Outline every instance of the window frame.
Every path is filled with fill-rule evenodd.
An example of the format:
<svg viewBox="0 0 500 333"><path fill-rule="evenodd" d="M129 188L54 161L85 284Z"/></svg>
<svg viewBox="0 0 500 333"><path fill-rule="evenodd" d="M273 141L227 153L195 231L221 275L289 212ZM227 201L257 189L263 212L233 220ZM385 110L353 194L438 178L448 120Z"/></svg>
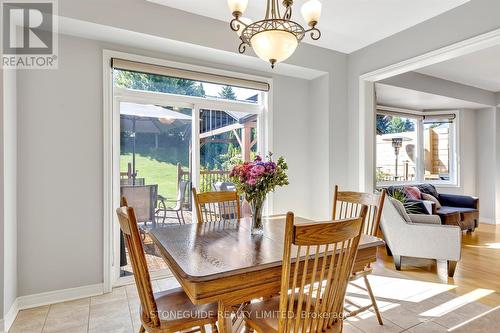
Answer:
<svg viewBox="0 0 500 333"><path fill-rule="evenodd" d="M424 183L428 183L440 187L459 187L461 179L459 166L460 156L460 143L459 136L461 124L460 121L460 110L423 111L411 110L382 106L377 106L375 114L375 117L380 114L390 115L416 119L417 127L417 140L416 173L416 180L410 181L376 181L376 177L374 177L377 189L391 186L406 185L416 185ZM450 126L450 157L449 168L450 180L425 180L425 151L423 133L424 135L424 116L435 116L444 115L454 115L453 126ZM378 151L375 140L375 173L377 166L377 159Z"/></svg>

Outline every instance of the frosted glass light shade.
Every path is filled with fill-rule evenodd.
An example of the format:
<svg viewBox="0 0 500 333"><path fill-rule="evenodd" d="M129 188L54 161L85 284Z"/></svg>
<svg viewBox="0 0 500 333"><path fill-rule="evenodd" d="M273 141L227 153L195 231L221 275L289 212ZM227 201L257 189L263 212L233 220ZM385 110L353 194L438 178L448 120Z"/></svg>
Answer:
<svg viewBox="0 0 500 333"><path fill-rule="evenodd" d="M266 61L269 61L273 65L285 60L293 54L298 44L298 40L292 33L279 30L270 30L258 33L251 38L251 45L258 57Z"/></svg>
<svg viewBox="0 0 500 333"><path fill-rule="evenodd" d="M310 0L308 1L302 5L301 10L302 15L305 21L309 24L313 22L317 23L319 21L321 14L322 9L322 5L320 1L318 0Z"/></svg>
<svg viewBox="0 0 500 333"><path fill-rule="evenodd" d="M242 14L246 9L248 4L248 0L228 0L228 5L231 12L231 13L238 12Z"/></svg>
<svg viewBox="0 0 500 333"><path fill-rule="evenodd" d="M253 23L249 18L244 17L240 17L239 20L246 24L247 26ZM239 35L237 36L241 36L243 29L245 29L245 26L241 24L239 24L240 26L238 30L235 32Z"/></svg>

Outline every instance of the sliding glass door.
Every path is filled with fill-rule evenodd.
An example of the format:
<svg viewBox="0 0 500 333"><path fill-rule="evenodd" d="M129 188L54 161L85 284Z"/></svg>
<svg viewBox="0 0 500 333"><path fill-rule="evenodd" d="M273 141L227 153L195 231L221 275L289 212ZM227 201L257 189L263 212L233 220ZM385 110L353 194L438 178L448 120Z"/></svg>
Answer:
<svg viewBox="0 0 500 333"><path fill-rule="evenodd" d="M191 223L192 217L189 196L189 187L192 171L191 153L192 149L192 109L188 107L180 107L148 100L146 95L141 101L123 96L116 101L120 116L119 163L120 185L120 195L126 198L129 206L134 208L142 236L148 264L151 273L157 275L161 273L168 274L168 268L156 250L148 232L151 228L162 227L174 224ZM123 240L120 234L119 254L120 260L120 277L132 275L132 269Z"/></svg>
<svg viewBox="0 0 500 333"><path fill-rule="evenodd" d="M260 151L265 152L263 136L264 110L262 102L263 93L253 90L171 78L151 77L115 70L113 94L114 98L114 120L115 134L113 166L113 207L119 207L122 196L126 198L129 206L133 207L136 213L151 276L157 278L170 275L170 271L155 247L149 233L152 228L167 228L173 225L196 223L196 216L192 202L192 186L201 192L227 190L235 190L229 179L229 172L235 163L252 160ZM115 217L113 233L114 252L113 267L115 285L130 283L133 272L118 224ZM243 202L243 214L250 215L250 209ZM166 87L174 93L160 91Z"/></svg>

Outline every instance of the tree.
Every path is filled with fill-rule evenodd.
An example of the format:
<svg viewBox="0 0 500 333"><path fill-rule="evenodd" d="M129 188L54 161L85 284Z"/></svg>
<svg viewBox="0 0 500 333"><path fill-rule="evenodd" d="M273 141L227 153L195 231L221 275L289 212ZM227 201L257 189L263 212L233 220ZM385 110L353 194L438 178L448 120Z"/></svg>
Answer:
<svg viewBox="0 0 500 333"><path fill-rule="evenodd" d="M236 100L236 95L232 87L230 86L224 86L219 93L219 97L226 99L232 100Z"/></svg>
<svg viewBox="0 0 500 333"><path fill-rule="evenodd" d="M377 134L387 134L389 129L389 120L387 116L386 115L378 114L376 117L376 122Z"/></svg>
<svg viewBox="0 0 500 333"><path fill-rule="evenodd" d="M120 87L131 89L143 90L160 92L192 96L205 97L205 92L202 83L190 80L169 77L158 75L142 73L118 70L115 70L114 75L115 84Z"/></svg>
<svg viewBox="0 0 500 333"><path fill-rule="evenodd" d="M408 118L394 117L390 117L381 115L377 115L376 124L378 133L381 134L398 133L411 132L415 130L415 126L413 121Z"/></svg>

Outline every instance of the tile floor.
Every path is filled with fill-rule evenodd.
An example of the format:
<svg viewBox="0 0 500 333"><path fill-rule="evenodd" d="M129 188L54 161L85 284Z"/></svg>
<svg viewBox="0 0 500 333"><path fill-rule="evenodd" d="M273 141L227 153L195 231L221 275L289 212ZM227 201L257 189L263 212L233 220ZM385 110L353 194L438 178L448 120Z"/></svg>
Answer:
<svg viewBox="0 0 500 333"><path fill-rule="evenodd" d="M487 290L479 290L460 296L450 292L455 286L444 284L411 280L391 271L385 270L369 277L378 301L384 322L383 326L378 325L373 312L369 311L352 318L346 322L344 332L349 333L405 332L414 333L457 332L491 333L498 332L498 322L500 322L500 307L492 308L476 301L491 291ZM81 333L131 333L139 331L139 303L136 289L134 285L114 289L113 293L21 311L17 317L9 333L46 333L50 332ZM369 301L365 292L355 286L348 289L348 297L362 305ZM179 286L173 277L152 282L156 292ZM356 282L362 287L362 281Z"/></svg>

